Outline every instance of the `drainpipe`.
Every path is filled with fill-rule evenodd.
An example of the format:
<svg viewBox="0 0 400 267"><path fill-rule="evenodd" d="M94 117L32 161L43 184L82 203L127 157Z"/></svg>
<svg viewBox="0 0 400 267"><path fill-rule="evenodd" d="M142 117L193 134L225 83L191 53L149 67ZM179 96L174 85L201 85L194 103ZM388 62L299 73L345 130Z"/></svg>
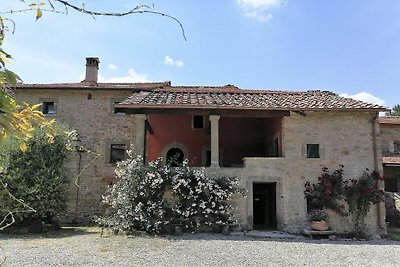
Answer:
<svg viewBox="0 0 400 267"><path fill-rule="evenodd" d="M378 157L377 133L376 124L377 126L377 119L380 113L376 112L374 118L373 116L372 125L373 145L374 166L374 168L377 172L380 169ZM380 201L377 205L378 220L378 224L381 229L386 229L385 214L385 203ZM383 190L384 190L384 181L380 181L378 184L378 189Z"/></svg>
<svg viewBox="0 0 400 267"><path fill-rule="evenodd" d="M79 201L80 189L78 185L76 188L75 211L75 219L76 221L77 217ZM76 182L79 186L80 180L81 164L82 160L82 156L81 151L78 151L79 159L78 163L78 167L77 180Z"/></svg>

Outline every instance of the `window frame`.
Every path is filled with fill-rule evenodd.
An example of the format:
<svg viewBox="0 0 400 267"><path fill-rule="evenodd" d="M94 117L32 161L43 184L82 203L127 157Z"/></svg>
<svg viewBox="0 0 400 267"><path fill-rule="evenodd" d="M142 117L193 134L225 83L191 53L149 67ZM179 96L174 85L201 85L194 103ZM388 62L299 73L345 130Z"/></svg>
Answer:
<svg viewBox="0 0 400 267"><path fill-rule="evenodd" d="M319 143L307 143L305 146L305 155L307 159L320 159L321 157L321 147ZM315 150L311 155L312 149L313 147L317 149L317 154L315 154Z"/></svg>
<svg viewBox="0 0 400 267"><path fill-rule="evenodd" d="M192 118L192 129L194 130L198 130L205 129L205 116L203 115L193 115ZM194 119L197 118L198 118L201 117L201 127L195 127L196 125L195 121L199 122L199 120Z"/></svg>
<svg viewBox="0 0 400 267"><path fill-rule="evenodd" d="M111 103L110 107L111 105L110 111L112 115L120 116L122 115L126 115L126 114L125 110L124 112L116 112L116 110L115 105L120 103L126 99L124 98L113 98L111 99Z"/></svg>
<svg viewBox="0 0 400 267"><path fill-rule="evenodd" d="M46 116L54 116L58 114L58 104L56 99L50 98L42 98L44 99L40 99L41 107L41 112ZM50 102L52 105L52 110L53 111L49 112L48 109Z"/></svg>
<svg viewBox="0 0 400 267"><path fill-rule="evenodd" d="M130 144L128 140L113 140L111 141L107 141L106 144L105 159L105 163L109 165L115 166L118 161L121 161L119 160L112 160L112 152L113 146L123 145L125 148L125 154L123 159L122 160L126 159L127 154L126 153L126 152L129 148Z"/></svg>

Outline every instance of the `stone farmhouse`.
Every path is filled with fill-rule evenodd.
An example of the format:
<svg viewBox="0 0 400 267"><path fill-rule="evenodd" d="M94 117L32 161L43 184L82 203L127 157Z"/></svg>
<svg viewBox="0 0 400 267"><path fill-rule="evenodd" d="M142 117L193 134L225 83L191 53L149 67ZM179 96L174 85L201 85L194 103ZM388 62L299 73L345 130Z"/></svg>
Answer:
<svg viewBox="0 0 400 267"><path fill-rule="evenodd" d="M176 154L180 160L187 158L192 166L204 167L207 174L214 176L233 176L241 179L243 185L248 191L248 196L235 199L239 224L243 228L269 228L297 232L307 225L307 207L304 195L304 185L306 181L315 182L325 166L332 170L343 164L346 177L359 178L366 168L382 171L382 160L380 144L379 112L386 110L380 106L342 97L327 91L291 91L245 90L229 85L219 87L199 86L173 86L170 82L148 83L97 83L99 58L86 58L86 79L79 83L43 84L19 84L16 89L17 100L32 103L42 103L43 114L68 124L79 132L81 144L100 155L80 153L72 159L70 169L72 181L69 190L68 210L64 217L65 222L87 222L103 211L101 200L107 186L114 181L114 171L117 161L123 159L126 149L131 145L149 161L161 156L165 161ZM370 212L366 222L371 233L383 234L386 230L384 205L376 205ZM350 228L349 220L332 214L330 224L335 231L344 231Z"/></svg>

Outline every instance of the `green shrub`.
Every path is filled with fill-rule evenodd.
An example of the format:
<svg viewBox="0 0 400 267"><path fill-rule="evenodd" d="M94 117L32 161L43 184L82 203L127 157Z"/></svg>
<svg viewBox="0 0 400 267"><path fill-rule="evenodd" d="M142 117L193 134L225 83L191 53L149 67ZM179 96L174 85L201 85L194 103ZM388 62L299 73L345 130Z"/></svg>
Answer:
<svg viewBox="0 0 400 267"><path fill-rule="evenodd" d="M65 209L66 203L66 190L68 182L65 166L68 154L71 149L72 135L68 133L66 127L57 124L55 137L49 143L49 138L44 130L39 129L34 132L32 137L27 143L28 149L25 153L19 149L17 140L8 139L0 144L0 172L2 184L7 188L0 187L0 215L2 219L10 210L16 221L16 225L28 225L40 223L51 224L56 214ZM26 206L22 205L17 199L34 209L37 212L27 211Z"/></svg>

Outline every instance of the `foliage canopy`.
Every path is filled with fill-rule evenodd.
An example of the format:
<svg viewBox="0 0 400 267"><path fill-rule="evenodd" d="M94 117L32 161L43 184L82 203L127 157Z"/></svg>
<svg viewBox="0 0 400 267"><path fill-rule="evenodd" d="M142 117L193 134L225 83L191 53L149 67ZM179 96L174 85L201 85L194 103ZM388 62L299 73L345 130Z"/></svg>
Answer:
<svg viewBox="0 0 400 267"><path fill-rule="evenodd" d="M15 138L10 138L0 144L0 170L2 177L1 182L3 186L0 190L0 216L9 218L3 223L8 223L13 216L18 224L47 223L52 223L55 216L65 208L66 198L66 191L68 180L65 166L69 153L72 149L75 137L66 127L57 125L55 128L55 133L52 143L48 142L47 132L42 129L38 129L32 132L32 136L27 142L27 151L21 151Z"/></svg>

